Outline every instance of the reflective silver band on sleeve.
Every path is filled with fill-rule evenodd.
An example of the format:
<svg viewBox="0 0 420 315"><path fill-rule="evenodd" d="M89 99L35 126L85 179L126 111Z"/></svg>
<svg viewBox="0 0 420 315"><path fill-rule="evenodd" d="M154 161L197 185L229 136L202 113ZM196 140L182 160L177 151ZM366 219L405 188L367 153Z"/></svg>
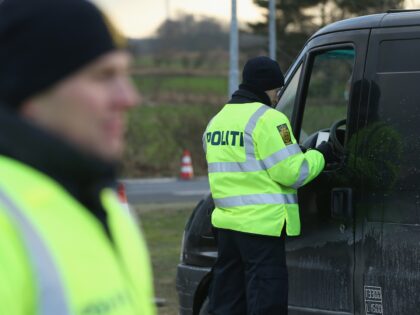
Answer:
<svg viewBox="0 0 420 315"><path fill-rule="evenodd" d="M301 187L304 183L307 178L308 178L309 174L309 165L306 159L304 159L302 164L300 168L299 178L297 179L296 183L291 186L292 188L297 189Z"/></svg>
<svg viewBox="0 0 420 315"><path fill-rule="evenodd" d="M270 156L263 160L251 160L244 162L216 162L208 164L208 169L209 173L222 172L253 172L257 171L266 170L274 166L278 163L293 155L297 154L301 152L300 148L298 144L293 144L282 149L274 153Z"/></svg>
<svg viewBox="0 0 420 315"><path fill-rule="evenodd" d="M30 257L36 279L36 284L38 291L38 300L39 310L38 314L47 315L70 315L70 310L65 293L64 286L60 277L59 272L54 260L41 236L37 232L35 228L24 214L12 200L0 189L0 202L3 206L3 210L11 217L21 233Z"/></svg>
<svg viewBox="0 0 420 315"><path fill-rule="evenodd" d="M265 204L297 204L297 194L253 194L251 195L234 196L223 198L214 198L214 202L217 207L222 208L226 208L240 206L256 205Z"/></svg>
<svg viewBox="0 0 420 315"><path fill-rule="evenodd" d="M265 164L265 169L268 169L274 166L278 163L293 155L297 154L302 152L298 144L293 144L288 146L287 146L276 152L271 155L263 160L264 166Z"/></svg>

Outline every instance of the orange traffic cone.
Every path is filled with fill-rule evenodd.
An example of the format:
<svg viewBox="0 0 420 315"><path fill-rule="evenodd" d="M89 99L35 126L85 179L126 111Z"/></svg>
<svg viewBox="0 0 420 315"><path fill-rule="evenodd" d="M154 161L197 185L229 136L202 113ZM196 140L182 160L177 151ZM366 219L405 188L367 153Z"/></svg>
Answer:
<svg viewBox="0 0 420 315"><path fill-rule="evenodd" d="M191 155L189 151L188 150L184 150L182 157L182 160L180 174L180 179L187 180L188 180L192 179L194 175L193 173L193 169Z"/></svg>
<svg viewBox="0 0 420 315"><path fill-rule="evenodd" d="M126 193L125 186L122 182L119 182L117 188L117 192L118 198L120 202L121 207L130 215L132 215L130 207L128 201Z"/></svg>
<svg viewBox="0 0 420 315"><path fill-rule="evenodd" d="M127 199L126 193L125 190L125 185L123 183L119 182L117 188L117 190L118 198L121 204L128 204Z"/></svg>

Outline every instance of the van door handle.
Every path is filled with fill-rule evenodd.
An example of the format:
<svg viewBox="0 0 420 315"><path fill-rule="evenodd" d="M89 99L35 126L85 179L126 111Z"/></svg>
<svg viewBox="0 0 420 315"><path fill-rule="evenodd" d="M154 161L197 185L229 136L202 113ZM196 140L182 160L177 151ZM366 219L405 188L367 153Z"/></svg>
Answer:
<svg viewBox="0 0 420 315"><path fill-rule="evenodd" d="M354 215L353 211L352 202L352 188L333 188L331 192L331 217L336 219L347 220L352 220Z"/></svg>

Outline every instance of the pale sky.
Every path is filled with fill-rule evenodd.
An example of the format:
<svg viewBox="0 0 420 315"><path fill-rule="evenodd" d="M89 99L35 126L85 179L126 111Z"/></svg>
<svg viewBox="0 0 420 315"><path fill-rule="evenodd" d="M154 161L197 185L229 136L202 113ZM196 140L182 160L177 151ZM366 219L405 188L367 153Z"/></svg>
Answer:
<svg viewBox="0 0 420 315"><path fill-rule="evenodd" d="M113 19L122 32L131 37L146 37L152 35L155 30L164 20L167 14L167 7L169 7L169 13L171 17L175 17L178 12L192 13L198 15L203 15L217 18L227 22L230 20L231 10L231 0L92 0L104 9ZM253 4L253 0L237 0L237 10L238 18L240 23L254 21L262 19L262 13L261 8Z"/></svg>
<svg viewBox="0 0 420 315"><path fill-rule="evenodd" d="M156 29L164 20L167 14L167 8L169 8L169 15L174 18L180 12L189 13L214 17L226 22L230 21L231 11L231 0L91 0L101 6L116 23L118 28L125 34L130 37L138 38L151 36ZM237 11L239 22L241 23L262 20L262 9L255 5L252 0L237 0ZM420 8L420 0L405 0L406 9Z"/></svg>

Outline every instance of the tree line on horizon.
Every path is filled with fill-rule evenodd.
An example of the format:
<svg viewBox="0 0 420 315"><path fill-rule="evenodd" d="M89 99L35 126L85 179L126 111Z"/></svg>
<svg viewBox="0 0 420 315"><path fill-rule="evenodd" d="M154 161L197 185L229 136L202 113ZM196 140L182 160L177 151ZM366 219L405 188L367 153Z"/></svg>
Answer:
<svg viewBox="0 0 420 315"><path fill-rule="evenodd" d="M174 19L164 21L157 29L154 36L138 45L137 49L142 53L154 55L155 66L164 66L174 58L178 60L184 68L200 68L206 65L210 68L214 68L223 60L226 69L229 49L229 25L213 18L207 17L199 17L189 14L180 14ZM287 69L293 61L308 38L320 28L335 21L357 16L385 12L390 9L404 9L404 0L276 0L277 58L283 69ZM264 9L262 22L248 23L240 27L240 37L239 42L242 62L247 58L268 53L268 0L252 0L256 5Z"/></svg>

